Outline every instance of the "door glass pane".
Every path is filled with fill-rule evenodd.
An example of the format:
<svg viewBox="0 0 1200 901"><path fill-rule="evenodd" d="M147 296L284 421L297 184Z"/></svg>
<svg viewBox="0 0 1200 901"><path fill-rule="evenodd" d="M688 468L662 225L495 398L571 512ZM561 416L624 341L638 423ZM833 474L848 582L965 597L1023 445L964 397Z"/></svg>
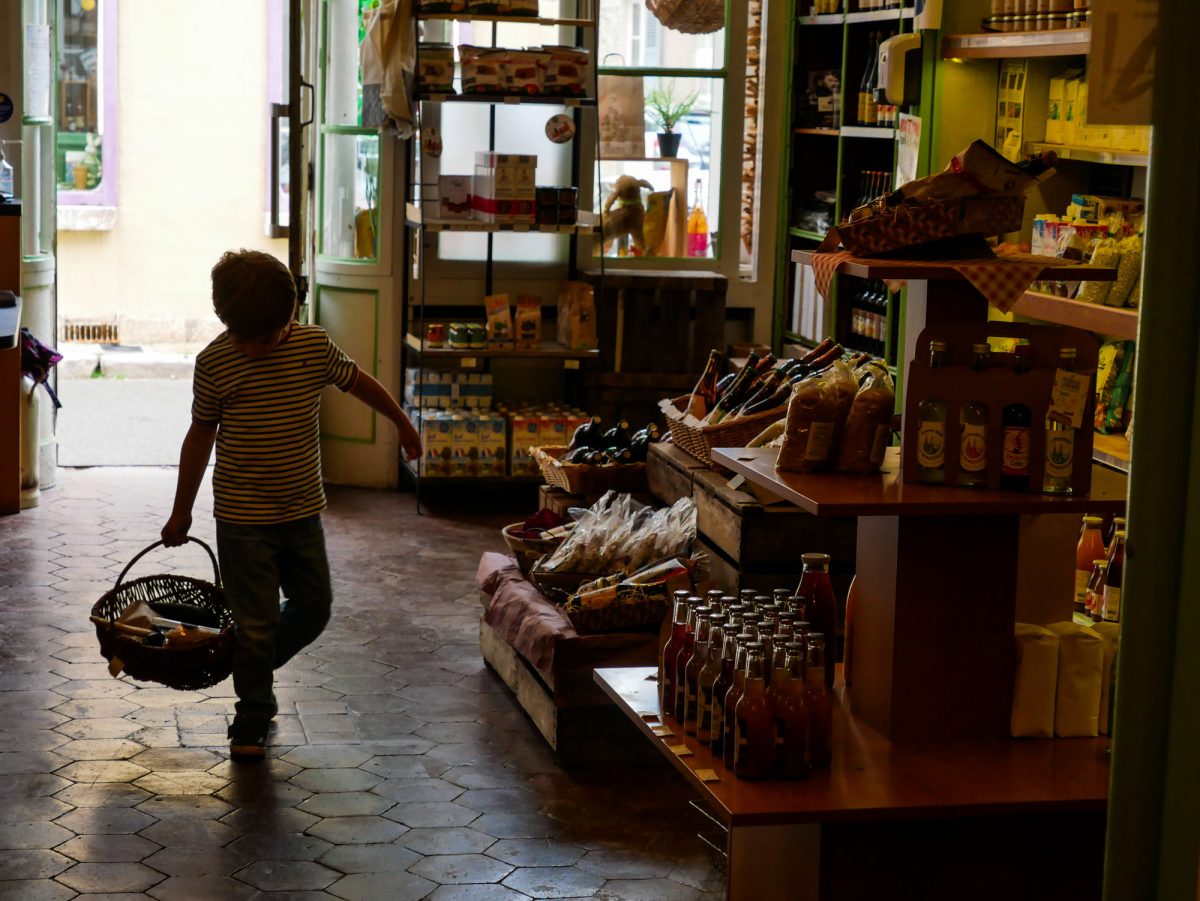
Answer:
<svg viewBox="0 0 1200 901"><path fill-rule="evenodd" d="M725 28L706 34L688 34L665 27L646 7L644 0L600 0L598 32L599 46L598 61L602 67L670 68L723 68L725 53Z"/></svg>
<svg viewBox="0 0 1200 901"><path fill-rule="evenodd" d="M323 165L324 187L322 202L321 242L320 253L342 259L369 261L377 260L379 241L379 168L380 138L373 134L325 134L323 140Z"/></svg>
<svg viewBox="0 0 1200 901"><path fill-rule="evenodd" d="M92 190L98 187L102 176L103 88L101 8L109 0L62 0L58 33L57 123L59 135L58 161L56 179L59 187L74 190Z"/></svg>
<svg viewBox="0 0 1200 901"><path fill-rule="evenodd" d="M27 256L50 255L54 250L55 228L54 201L52 174L54 170L53 143L49 125L27 125L22 128L23 151L21 159L25 164L21 173L21 195L24 201L23 216L23 254Z"/></svg>
<svg viewBox="0 0 1200 901"><path fill-rule="evenodd" d="M363 91L361 78L359 46L364 35L364 17L376 0L328 0L326 43L324 57L325 75L324 92L326 124L356 126L362 124Z"/></svg>
<svg viewBox="0 0 1200 901"><path fill-rule="evenodd" d="M610 78L606 83L635 100L623 106L642 118L641 143L616 144L627 152L617 154L602 152L594 201L601 212L610 201L609 221L629 219L628 206L641 200L643 211L642 236L636 234L636 220L630 220L631 228L604 241L606 256L715 257L717 253L718 215L721 181L722 79L624 76ZM656 106L678 112L682 104L688 111L674 122L672 132L665 132L652 111ZM616 196L617 182L622 175L644 183L638 186L638 196ZM606 125L602 122L602 142ZM630 193L634 184L626 182Z"/></svg>

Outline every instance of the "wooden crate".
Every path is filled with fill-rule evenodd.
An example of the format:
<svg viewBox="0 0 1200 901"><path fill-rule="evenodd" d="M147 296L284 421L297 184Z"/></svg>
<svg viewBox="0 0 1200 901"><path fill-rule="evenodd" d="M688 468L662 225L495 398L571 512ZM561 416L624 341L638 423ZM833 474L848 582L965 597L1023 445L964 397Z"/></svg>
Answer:
<svg viewBox="0 0 1200 901"><path fill-rule="evenodd" d="M539 509L548 509L560 516L566 518L571 507L585 507L589 505L585 496L567 493L560 488L548 485L542 485L539 489Z"/></svg>
<svg viewBox="0 0 1200 901"><path fill-rule="evenodd" d="M699 271L648 271L605 268L602 274L599 270L585 270L580 277L595 287L596 312L602 371L616 373L628 372L690 374L695 378L702 372L710 350L725 348L725 300L727 279L718 273Z"/></svg>
<svg viewBox="0 0 1200 901"><path fill-rule="evenodd" d="M758 567L784 567L793 562L799 567L800 555L807 552L827 552L832 558L831 572L852 572L856 550L857 520L852 517L815 517L790 504L765 506L748 492L728 487L728 477L702 469L694 472L692 495L697 507L698 531L746 571Z"/></svg>
<svg viewBox="0 0 1200 901"><path fill-rule="evenodd" d="M622 418L627 419L636 430L651 422L659 423L665 434L666 428L659 405L663 397L672 397L692 391L699 374L637 373L603 371L584 373L587 412L601 417L606 427Z"/></svg>
<svg viewBox="0 0 1200 901"><path fill-rule="evenodd" d="M693 457L670 442L658 442L650 447L647 463L647 478L650 491L658 501L669 506L683 497L691 497L693 476L696 471L704 471L705 467Z"/></svg>

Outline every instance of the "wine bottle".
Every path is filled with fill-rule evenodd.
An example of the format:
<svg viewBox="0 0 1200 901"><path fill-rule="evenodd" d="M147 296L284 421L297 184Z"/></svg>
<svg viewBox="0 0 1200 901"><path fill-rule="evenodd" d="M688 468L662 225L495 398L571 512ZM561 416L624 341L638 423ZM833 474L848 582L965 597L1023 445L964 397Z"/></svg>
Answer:
<svg viewBox="0 0 1200 901"><path fill-rule="evenodd" d="M1045 427L1045 446L1043 492L1057 494L1071 494L1073 490L1072 483L1074 453L1074 429L1070 422L1047 416ZM1059 355L1059 368L1067 372L1074 372L1077 353L1075 348L1061 348Z"/></svg>
<svg viewBox="0 0 1200 901"><path fill-rule="evenodd" d="M704 371L689 397L687 412L698 419L703 419L716 403L718 398L719 371L723 355L715 349L710 352Z"/></svg>
<svg viewBox="0 0 1200 901"><path fill-rule="evenodd" d="M945 441L946 405L943 399L931 396L922 400L918 406L917 443L917 461L916 472L918 481L931 484L943 484L945 480ZM946 341L934 340L930 342L930 368L935 370L942 367L947 349Z"/></svg>
<svg viewBox="0 0 1200 901"><path fill-rule="evenodd" d="M1005 490L1022 491L1027 489L1029 481L1029 450L1032 420L1030 408L1026 404L1015 402L1004 406L1002 413L1003 464L1000 484ZM1016 374L1024 374L1030 370L1032 349L1027 345L1020 345L1016 348L1014 364Z"/></svg>

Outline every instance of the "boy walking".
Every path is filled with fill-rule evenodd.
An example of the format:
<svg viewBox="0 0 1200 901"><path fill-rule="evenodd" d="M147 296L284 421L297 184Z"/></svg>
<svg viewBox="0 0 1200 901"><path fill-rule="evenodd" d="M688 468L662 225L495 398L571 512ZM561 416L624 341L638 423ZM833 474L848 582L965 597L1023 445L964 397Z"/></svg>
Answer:
<svg viewBox="0 0 1200 901"><path fill-rule="evenodd" d="M228 733L232 757L264 757L270 720L277 712L272 672L320 635L331 615L332 589L320 513L326 506L321 470L318 421L321 391L330 384L358 399L395 424L403 451L411 460L421 455L419 435L392 395L331 342L323 328L296 323L296 291L290 271L280 262L264 252L245 250L225 253L212 270L213 309L227 329L196 356L192 423L182 445L173 510L161 534L165 546L184 544L192 522L191 512L215 442L216 458L213 483L218 552L224 588L237 626L233 668L237 712Z"/></svg>

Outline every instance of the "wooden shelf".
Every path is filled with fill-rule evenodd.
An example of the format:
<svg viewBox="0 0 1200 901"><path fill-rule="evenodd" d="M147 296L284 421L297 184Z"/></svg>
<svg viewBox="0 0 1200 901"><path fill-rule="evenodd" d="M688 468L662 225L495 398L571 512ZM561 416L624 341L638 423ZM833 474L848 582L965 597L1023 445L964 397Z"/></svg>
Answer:
<svg viewBox="0 0 1200 901"><path fill-rule="evenodd" d="M836 270L842 274L871 279L900 279L941 281L950 280L966 280L955 267L963 263L980 261L922 261L918 260L849 258ZM1116 269L1109 267L1094 267L1088 264L1076 263L1052 257L1039 257L1044 263L1044 267L1038 278L1052 280L1080 280L1113 281L1116 277ZM792 262L811 266L814 251L794 250L790 253ZM1032 259L1027 254L1020 259Z"/></svg>
<svg viewBox="0 0 1200 901"><path fill-rule="evenodd" d="M947 35L943 39L941 53L942 58L951 60L1086 55L1090 48L1090 27L1034 32L997 32Z"/></svg>
<svg viewBox="0 0 1200 901"><path fill-rule="evenodd" d="M448 21L527 24L542 26L591 27L595 25L594 20L585 18L547 18L523 16L477 15L462 13L427 13L416 16L420 21Z"/></svg>
<svg viewBox="0 0 1200 901"><path fill-rule="evenodd" d="M841 130L837 128L814 128L802 127L794 129L794 133L805 135L828 136L836 137L841 134Z"/></svg>
<svg viewBox="0 0 1200 901"><path fill-rule="evenodd" d="M892 128L868 126L841 126L839 132L842 137L888 140L895 140L896 130Z"/></svg>
<svg viewBox="0 0 1200 901"><path fill-rule="evenodd" d="M534 223L511 223L489 222L472 219L437 219L424 216L419 206L413 203L405 203L406 222L409 226L433 232L441 231L460 232L503 232L526 233L571 234L594 232L599 228L598 217L592 212L581 210L577 211L578 222L574 225L542 225Z"/></svg>
<svg viewBox="0 0 1200 901"><path fill-rule="evenodd" d="M1106 739L1019 740L939 743L935 746L891 743L848 711L844 694L834 713L833 765L802 781L748 781L736 779L710 751L671 720L660 721L655 668L650 667L596 668L593 678L620 710L678 771L726 826L835 822L1072 810L1102 811L1106 803L1109 774ZM652 728L662 723L677 733L664 739L653 735ZM696 771L711 768L719 780L703 781ZM692 754L680 757L669 748L683 744Z"/></svg>
<svg viewBox="0 0 1200 901"><path fill-rule="evenodd" d="M1150 154L1137 151L1081 147L1041 142L1026 142L1025 147L1026 156L1048 151L1054 151L1060 159L1124 166L1144 167L1149 165Z"/></svg>
<svg viewBox="0 0 1200 901"><path fill-rule="evenodd" d="M1121 512L1125 508L1128 479L1123 475L1103 467L1093 467L1091 494L1086 496L1069 496L984 490L905 483L901 481L900 448L894 447L887 450L882 473L864 476L834 473L802 474L775 471L776 448L717 448L712 451L713 461L815 515L844 516L992 516L1022 514L1095 513Z"/></svg>
<svg viewBox="0 0 1200 901"><path fill-rule="evenodd" d="M467 476L449 477L431 477L418 475L415 464L411 461L401 458L401 464L411 479L418 480L424 485L443 485L449 487L512 487L539 485L544 483L544 479L540 476L485 476L471 477Z"/></svg>
<svg viewBox="0 0 1200 901"><path fill-rule="evenodd" d="M438 348L423 348L421 339L411 333L406 333L405 342L408 348L430 358L460 359L488 358L577 360L598 358L599 350L574 350L564 347L556 342L543 341L538 349L495 348L463 349L446 347Z"/></svg>
<svg viewBox="0 0 1200 901"><path fill-rule="evenodd" d="M462 94L418 93L419 101L434 103L520 104L542 104L568 107L588 107L595 106L597 102L594 98L569 96L539 95L467 93Z"/></svg>
<svg viewBox="0 0 1200 901"><path fill-rule="evenodd" d="M1087 330L1130 340L1136 340L1138 324L1138 312L1133 309L1110 307L1034 292L1027 292L1011 307L1013 313L1047 322L1077 327Z"/></svg>
<svg viewBox="0 0 1200 901"><path fill-rule="evenodd" d="M847 17L842 13L818 14L817 15L801 16L798 19L799 24L806 26L821 25L843 25Z"/></svg>
<svg viewBox="0 0 1200 901"><path fill-rule="evenodd" d="M1131 456L1129 442L1123 435L1119 434L1108 435L1097 433L1093 436L1093 459L1103 465L1124 473L1129 473Z"/></svg>
<svg viewBox="0 0 1200 901"><path fill-rule="evenodd" d="M916 12L912 7L906 8L895 7L897 8L848 13L845 16L845 21L850 24L869 22L880 22L897 21L907 18L913 18Z"/></svg>

